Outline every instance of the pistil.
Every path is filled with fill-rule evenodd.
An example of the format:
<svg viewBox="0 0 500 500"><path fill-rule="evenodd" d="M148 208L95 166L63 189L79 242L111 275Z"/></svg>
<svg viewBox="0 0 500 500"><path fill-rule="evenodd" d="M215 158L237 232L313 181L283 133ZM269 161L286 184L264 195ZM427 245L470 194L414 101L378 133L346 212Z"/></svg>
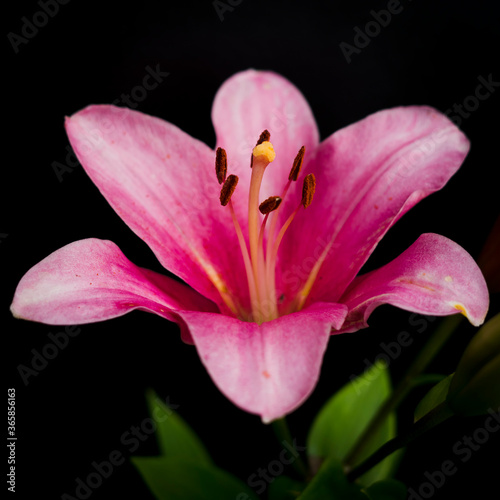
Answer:
<svg viewBox="0 0 500 500"><path fill-rule="evenodd" d="M257 285L257 301L262 306L265 293L265 272L263 267L259 272L259 254L259 194L263 176L266 168L276 157L273 146L269 141L264 141L256 145L253 151L252 173L250 183L248 210L248 217L250 256L252 264L255 281ZM262 312L258 312L258 316L262 316Z"/></svg>

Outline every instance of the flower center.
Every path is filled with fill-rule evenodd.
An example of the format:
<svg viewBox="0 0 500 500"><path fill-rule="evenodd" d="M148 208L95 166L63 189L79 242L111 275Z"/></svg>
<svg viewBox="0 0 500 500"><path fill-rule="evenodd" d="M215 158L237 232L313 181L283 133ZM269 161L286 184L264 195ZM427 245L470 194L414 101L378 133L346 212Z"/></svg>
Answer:
<svg viewBox="0 0 500 500"><path fill-rule="evenodd" d="M222 187L219 200L223 206L227 206L230 211L242 254L248 283L251 311L247 311L239 304L233 302L227 305L242 319L259 323L279 318L278 304L276 293L276 264L279 247L285 233L301 207L306 208L311 204L315 189L315 176L309 173L304 179L301 200L282 226L278 230L278 215L284 199L288 192L292 182L297 181L304 160L305 146L301 147L293 163L288 179L280 196L271 196L259 204L259 195L263 177L266 169L275 158L276 154L271 143L269 131L265 130L260 136L253 150L250 165L252 169L248 201L248 247L234 209L231 198L238 183L238 177L234 175L227 176L227 155L223 148L217 148L215 165L217 178ZM296 310L303 306L304 299L296 299ZM262 222L259 212L264 216Z"/></svg>

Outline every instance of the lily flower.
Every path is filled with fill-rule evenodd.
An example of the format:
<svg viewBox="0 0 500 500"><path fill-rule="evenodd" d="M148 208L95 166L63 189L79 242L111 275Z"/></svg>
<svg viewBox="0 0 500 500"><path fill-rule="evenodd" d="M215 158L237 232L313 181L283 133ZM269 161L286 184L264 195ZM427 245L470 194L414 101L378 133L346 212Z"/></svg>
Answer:
<svg viewBox="0 0 500 500"><path fill-rule="evenodd" d="M20 280L11 308L16 317L51 324L82 324L115 318L135 309L152 312L178 324L184 341L193 344L215 384L237 406L270 422L296 409L315 388L323 357L330 335L366 328L368 318L377 305L388 304L426 315L465 314L474 326L483 323L488 307L488 291L478 265L464 249L441 235L425 234L397 258L380 269L356 277L382 237L399 218L424 197L443 187L464 161L469 148L468 140L450 120L432 108L421 106L401 107L380 111L331 135L321 143L314 117L302 93L286 79L272 72L249 70L230 77L219 90L213 103L212 118L217 138L216 151L167 122L133 110L106 105L91 105L66 119L66 130L73 148L84 169L119 216L149 246L163 266L184 282L133 265L113 242L94 239L80 240L59 249L35 266Z"/></svg>

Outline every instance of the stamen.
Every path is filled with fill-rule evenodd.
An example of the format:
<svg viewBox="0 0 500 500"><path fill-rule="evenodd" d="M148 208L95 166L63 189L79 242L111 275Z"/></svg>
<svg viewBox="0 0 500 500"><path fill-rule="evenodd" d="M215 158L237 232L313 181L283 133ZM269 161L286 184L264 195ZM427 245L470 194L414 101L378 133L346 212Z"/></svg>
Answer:
<svg viewBox="0 0 500 500"><path fill-rule="evenodd" d="M313 199L315 191L316 183L314 174L310 173L304 179L302 195L302 200L301 202L305 209L310 205Z"/></svg>
<svg viewBox="0 0 500 500"><path fill-rule="evenodd" d="M261 134L256 144L257 145L259 145L263 143L264 142L268 142L270 138L270 133L266 128Z"/></svg>
<svg viewBox="0 0 500 500"><path fill-rule="evenodd" d="M297 207L288 218L285 222L274 241L270 252L268 258L267 277L270 289L271 296L273 300L276 300L276 289L274 271L276 264L278 250L285 233L292 222L301 206L302 205L305 209L311 204L314 195L316 183L314 174L309 174L304 178L301 203Z"/></svg>
<svg viewBox="0 0 500 500"><path fill-rule="evenodd" d="M285 187L281 196L282 200L284 199L293 181L296 181L301 170L305 153L305 146L302 146L297 154L295 158ZM266 255L271 255L272 247L274 242L278 219L279 207L276 211L272 213L266 248ZM266 267L266 276L269 283L271 283L271 288L275 289L273 285L274 281L274 269L271 269L269 261L268 260Z"/></svg>
<svg viewBox="0 0 500 500"><path fill-rule="evenodd" d="M216 156L215 167L217 178L220 185L226 180L227 168L227 155L224 149L219 147L216 152Z"/></svg>
<svg viewBox="0 0 500 500"><path fill-rule="evenodd" d="M236 216L233 205L231 201L229 201L229 208L233 221L243 258L249 289L252 310L252 314L257 307L257 299L256 286L253 274L253 271L248 251L241 227ZM255 321L260 321L260 317L255 317L254 313Z"/></svg>
<svg viewBox="0 0 500 500"><path fill-rule="evenodd" d="M295 181L297 180L301 170L305 153L305 146L302 146L294 160L293 165L290 172L289 177L288 176L289 181Z"/></svg>
<svg viewBox="0 0 500 500"><path fill-rule="evenodd" d="M258 312L261 318L266 318L269 320L277 318L278 314L275 301L273 302L268 295L268 290L266 276L266 271L263 242L266 225L270 213L266 213L260 229L258 243L258 259L257 270L258 284L259 286L258 291L260 299L260 302L258 306Z"/></svg>
<svg viewBox="0 0 500 500"><path fill-rule="evenodd" d="M278 208L282 201L282 200L283 199L278 196L271 196L259 205L259 211L264 215L266 215L275 210Z"/></svg>
<svg viewBox="0 0 500 500"><path fill-rule="evenodd" d="M235 175L232 174L227 177L221 190L220 197L220 201L222 206L226 206L229 202L234 191L238 183L239 178Z"/></svg>

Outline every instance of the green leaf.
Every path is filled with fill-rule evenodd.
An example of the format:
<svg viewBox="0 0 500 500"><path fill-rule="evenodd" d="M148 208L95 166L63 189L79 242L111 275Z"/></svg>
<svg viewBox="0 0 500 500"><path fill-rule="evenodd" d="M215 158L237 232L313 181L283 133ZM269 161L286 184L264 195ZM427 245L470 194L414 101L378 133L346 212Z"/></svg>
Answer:
<svg viewBox="0 0 500 500"><path fill-rule="evenodd" d="M379 362L366 371L363 375L354 379L346 385L331 398L320 411L312 425L308 438L308 453L311 463L317 462L318 458L323 459L331 457L339 461L344 459L382 404L392 391L386 363ZM359 464L386 442L396 436L396 418L394 412L388 416L355 464ZM399 452L389 456L361 477L359 481L362 485L367 486L374 482L388 478L394 470L400 455Z"/></svg>
<svg viewBox="0 0 500 500"><path fill-rule="evenodd" d="M190 427L186 424L182 418L161 400L154 391L149 390L146 395L148 405L150 413L157 426L157 437L162 456L175 458L181 461L186 460L203 465L212 465L213 463L207 451L198 437Z"/></svg>
<svg viewBox="0 0 500 500"><path fill-rule="evenodd" d="M413 379L411 382L411 386L414 388L421 385L432 384L437 384L447 377L443 374L421 374Z"/></svg>
<svg viewBox="0 0 500 500"><path fill-rule="evenodd" d="M269 489L268 500L296 500L299 496L306 486L306 483L301 482L290 478L287 476L279 476L270 484Z"/></svg>
<svg viewBox="0 0 500 500"><path fill-rule="evenodd" d="M147 485L158 500L219 500L223 499L242 500L258 500L258 496L242 482L230 474L214 466L208 466L179 459L175 457L165 457L132 457L132 461L139 471Z"/></svg>
<svg viewBox="0 0 500 500"><path fill-rule="evenodd" d="M500 354L500 313L499 313L482 326L469 343L464 352L456 370L456 376L451 386L450 395L460 392L462 388L468 385L485 366Z"/></svg>
<svg viewBox="0 0 500 500"><path fill-rule="evenodd" d="M436 385L428 392L420 402L415 410L414 421L417 421L432 410L437 406L446 400L450 384L452 379L454 375L451 374Z"/></svg>
<svg viewBox="0 0 500 500"><path fill-rule="evenodd" d="M402 482L391 479L382 481L373 484L365 490L368 497L372 500L406 500L408 493L406 486Z"/></svg>
<svg viewBox="0 0 500 500"><path fill-rule="evenodd" d="M344 500L367 500L368 497L362 492L360 487L356 484L348 481L343 471L339 461L330 458L324 462L319 471L308 486L298 498L301 500L316 500L321 499Z"/></svg>
<svg viewBox="0 0 500 500"><path fill-rule="evenodd" d="M480 328L467 347L458 365L449 390L447 401L450 407L457 414L463 416L470 416L486 414L489 409L498 407L500 403L500 391L497 386L500 378L500 312Z"/></svg>

